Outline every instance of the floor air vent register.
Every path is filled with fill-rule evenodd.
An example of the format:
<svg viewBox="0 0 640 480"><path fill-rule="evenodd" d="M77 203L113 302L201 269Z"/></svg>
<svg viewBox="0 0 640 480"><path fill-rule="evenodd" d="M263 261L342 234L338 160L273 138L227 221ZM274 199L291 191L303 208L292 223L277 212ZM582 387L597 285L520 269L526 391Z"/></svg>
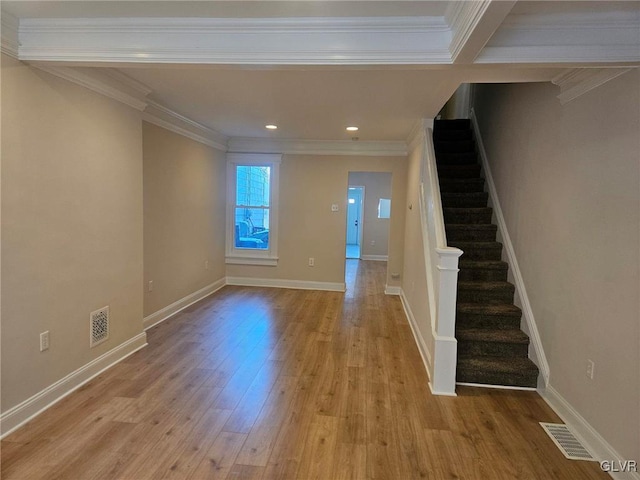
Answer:
<svg viewBox="0 0 640 480"><path fill-rule="evenodd" d="M577 460L596 461L592 454L587 450L568 428L566 425L562 424L546 423L540 422L540 424L566 458L573 460Z"/></svg>

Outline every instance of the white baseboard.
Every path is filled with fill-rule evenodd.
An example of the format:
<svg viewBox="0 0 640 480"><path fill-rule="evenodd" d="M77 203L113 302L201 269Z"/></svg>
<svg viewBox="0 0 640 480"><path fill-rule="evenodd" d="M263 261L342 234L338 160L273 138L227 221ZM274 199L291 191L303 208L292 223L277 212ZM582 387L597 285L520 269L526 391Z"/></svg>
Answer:
<svg viewBox="0 0 640 480"><path fill-rule="evenodd" d="M346 284L343 282L320 282L295 280L242 277L226 277L226 285L282 288L331 291L346 292Z"/></svg>
<svg viewBox="0 0 640 480"><path fill-rule="evenodd" d="M402 291L401 287L397 286L393 286L385 285L385 289L384 293L387 295L401 295Z"/></svg>
<svg viewBox="0 0 640 480"><path fill-rule="evenodd" d="M214 293L226 285L225 277L183 298L146 317L142 320L145 331L166 320L177 313L191 305Z"/></svg>
<svg viewBox="0 0 640 480"><path fill-rule="evenodd" d="M546 358L536 322L528 297L525 285L508 231L489 164L475 112L472 107L470 116L472 127L474 131L476 142L492 204L493 210L504 248L510 273L512 274L524 320L527 328L533 350L533 359L537 365L542 376L542 388L549 385L550 370Z"/></svg>
<svg viewBox="0 0 640 480"><path fill-rule="evenodd" d="M624 459L574 408L568 401L557 392L554 388L549 385L546 389L540 389L539 394L564 422L574 434L587 448L594 457L600 461L606 461L615 462L615 466L619 467L624 460L633 460L640 461L640 459ZM640 473L636 472L613 472L609 472L610 476L617 480L640 480Z"/></svg>
<svg viewBox="0 0 640 480"><path fill-rule="evenodd" d="M145 331L128 340L78 369L40 392L0 415L0 438L3 438L29 421L106 370L147 345Z"/></svg>
<svg viewBox="0 0 640 480"><path fill-rule="evenodd" d="M361 255L361 260L380 261L388 261L388 255Z"/></svg>
<svg viewBox="0 0 640 480"><path fill-rule="evenodd" d="M400 298L406 316L422 359L430 381L429 383L431 389L431 374L432 358L425 341L421 334L407 298L403 290L400 288Z"/></svg>

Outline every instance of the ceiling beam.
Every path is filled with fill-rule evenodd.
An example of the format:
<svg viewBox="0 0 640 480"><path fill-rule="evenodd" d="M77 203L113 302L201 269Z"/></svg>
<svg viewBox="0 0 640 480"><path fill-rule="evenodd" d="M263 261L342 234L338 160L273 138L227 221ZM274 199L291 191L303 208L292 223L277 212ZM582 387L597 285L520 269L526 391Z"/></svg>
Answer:
<svg viewBox="0 0 640 480"><path fill-rule="evenodd" d="M465 1L452 3L450 9L445 15L451 28L452 34L450 49L450 53L453 63L460 64L472 63L510 12L517 0L483 0L471 2Z"/></svg>

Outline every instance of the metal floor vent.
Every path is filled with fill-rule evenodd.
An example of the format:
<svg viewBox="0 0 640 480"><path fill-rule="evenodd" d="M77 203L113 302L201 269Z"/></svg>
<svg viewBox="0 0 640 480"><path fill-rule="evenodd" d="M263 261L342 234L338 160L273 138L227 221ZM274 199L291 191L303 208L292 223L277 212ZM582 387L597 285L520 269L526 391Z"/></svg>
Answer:
<svg viewBox="0 0 640 480"><path fill-rule="evenodd" d="M109 306L107 306L90 313L90 346L91 348L107 340L109 336Z"/></svg>
<svg viewBox="0 0 640 480"><path fill-rule="evenodd" d="M576 460L597 461L591 454L580 442L568 428L566 425L562 424L547 423L539 422L542 427L565 456L567 459Z"/></svg>

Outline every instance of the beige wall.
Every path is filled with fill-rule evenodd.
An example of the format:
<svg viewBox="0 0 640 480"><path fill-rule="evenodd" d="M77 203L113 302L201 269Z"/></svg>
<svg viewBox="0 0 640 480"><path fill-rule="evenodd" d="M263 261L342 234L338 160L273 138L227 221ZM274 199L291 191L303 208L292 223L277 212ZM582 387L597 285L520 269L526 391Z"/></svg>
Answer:
<svg viewBox="0 0 640 480"><path fill-rule="evenodd" d="M350 172L348 178L349 186L364 186L364 202L363 215L361 255L384 256L388 255L388 246L390 218L378 218L378 205L381 198L391 199L391 183L392 177L390 173L374 172Z"/></svg>
<svg viewBox="0 0 640 480"><path fill-rule="evenodd" d="M409 307L414 317L420 335L424 341L424 346L428 351L428 356L433 354L434 344L428 298L428 293L425 258L419 202L421 164L424 151L424 142L420 142L409 155L407 176L406 217L404 245L404 277L402 283L402 289ZM407 209L410 204L412 209ZM429 367L431 371L432 363ZM432 376L432 371L428 372Z"/></svg>
<svg viewBox="0 0 640 480"><path fill-rule="evenodd" d="M95 93L3 56L2 61L2 239L2 411L7 410L142 331L142 157L141 124L138 112ZM110 339L93 349L89 349L89 313L106 305L110 306L111 320ZM50 330L50 350L39 353L39 333Z"/></svg>
<svg viewBox="0 0 640 480"><path fill-rule="evenodd" d="M224 153L190 139L144 121L143 126L144 183L144 315L147 316L225 277L225 265L224 261L225 243L226 162ZM153 280L153 291L149 293L148 282Z"/></svg>
<svg viewBox="0 0 640 480"><path fill-rule="evenodd" d="M640 73L635 69L562 106L556 97L558 88L550 84L477 86L475 106L499 197L550 367L550 384L626 459L640 459L640 359L639 355L640 229ZM595 378L591 380L586 377L587 359L595 361Z"/></svg>
<svg viewBox="0 0 640 480"><path fill-rule="evenodd" d="M312 155L285 155L280 166L279 263L276 267L236 265L227 265L227 276L339 283L344 282L346 215L346 203L349 171L392 172L392 208L390 226L388 273L388 285L399 285L399 281L389 278L392 272L401 274L403 265L404 201L406 178L406 159L401 157L316 156ZM308 257L315 257L315 267L308 267ZM331 212L331 204L339 204L339 212Z"/></svg>

